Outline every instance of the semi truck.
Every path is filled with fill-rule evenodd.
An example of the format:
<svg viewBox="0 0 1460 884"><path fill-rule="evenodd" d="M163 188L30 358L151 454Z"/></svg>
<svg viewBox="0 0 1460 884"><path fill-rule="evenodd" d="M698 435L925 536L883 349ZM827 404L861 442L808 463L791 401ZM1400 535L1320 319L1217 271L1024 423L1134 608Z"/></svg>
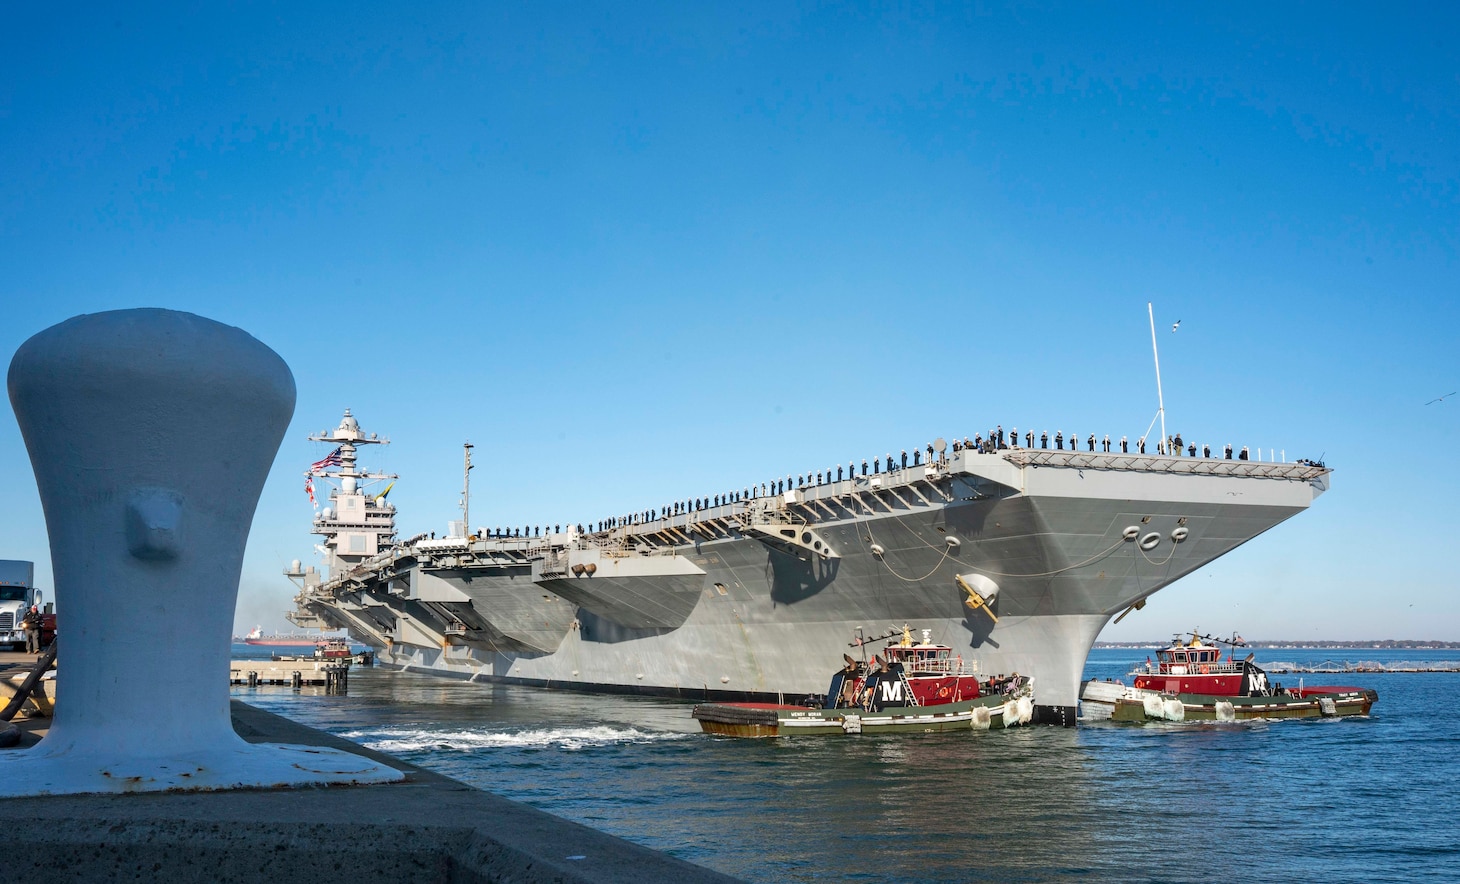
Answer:
<svg viewBox="0 0 1460 884"><path fill-rule="evenodd" d="M44 610L41 591L34 587L34 562L17 560L0 560L0 646L9 645L12 649L24 650L26 642L23 620L26 613L32 605ZM46 618L48 629L43 628L41 644L46 645L54 633L54 615L47 611Z"/></svg>

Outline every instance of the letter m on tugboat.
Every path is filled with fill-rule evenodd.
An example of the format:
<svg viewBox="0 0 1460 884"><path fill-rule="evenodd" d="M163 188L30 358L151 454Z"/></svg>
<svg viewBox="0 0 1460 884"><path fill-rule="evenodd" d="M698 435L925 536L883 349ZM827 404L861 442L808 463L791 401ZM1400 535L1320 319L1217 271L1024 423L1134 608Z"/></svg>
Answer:
<svg viewBox="0 0 1460 884"><path fill-rule="evenodd" d="M879 684L881 696L881 706L894 705L901 706L906 704L902 681L898 679L884 679Z"/></svg>

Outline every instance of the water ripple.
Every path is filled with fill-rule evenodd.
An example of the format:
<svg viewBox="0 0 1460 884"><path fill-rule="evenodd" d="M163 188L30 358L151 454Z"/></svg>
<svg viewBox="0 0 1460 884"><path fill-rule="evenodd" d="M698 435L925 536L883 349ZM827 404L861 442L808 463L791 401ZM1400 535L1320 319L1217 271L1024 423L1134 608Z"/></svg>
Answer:
<svg viewBox="0 0 1460 884"><path fill-rule="evenodd" d="M1312 879L1327 882L1454 880L1460 846L1460 720L1439 711L1460 707L1460 675L1367 674L1350 679L1381 692L1373 716L1360 719L1134 726L1091 724L1075 729L1035 728L999 732L742 741L700 734L685 704L511 689L367 669L354 675L345 698L237 688L237 697L557 814L752 881L1175 881ZM1117 677L1145 653L1095 653L1086 674Z"/></svg>
<svg viewBox="0 0 1460 884"><path fill-rule="evenodd" d="M481 730L394 729L345 731L339 735L378 751L405 755L416 752L442 750L464 752L501 748L528 749L549 747L573 751L593 747L622 744L640 744L660 741L685 739L688 734L655 732L604 726L568 727L507 731Z"/></svg>

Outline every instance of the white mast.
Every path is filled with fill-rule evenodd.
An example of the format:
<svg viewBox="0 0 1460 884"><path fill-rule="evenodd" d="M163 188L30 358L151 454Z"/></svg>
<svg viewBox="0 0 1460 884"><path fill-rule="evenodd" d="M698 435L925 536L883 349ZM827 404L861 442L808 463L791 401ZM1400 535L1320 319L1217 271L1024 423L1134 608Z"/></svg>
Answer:
<svg viewBox="0 0 1460 884"><path fill-rule="evenodd" d="M1161 385L1158 349L1154 323L1152 302L1148 302L1148 315L1150 322L1158 395L1158 415L1161 426L1161 433L1160 450L1165 448L1167 436L1164 418L1164 404ZM1164 453L1171 454L1168 450Z"/></svg>
<svg viewBox="0 0 1460 884"><path fill-rule="evenodd" d="M463 516L462 530L463 536L470 536L469 503L469 474L473 466L471 462L471 451L474 446L469 442L464 442L464 483L461 504L461 508Z"/></svg>

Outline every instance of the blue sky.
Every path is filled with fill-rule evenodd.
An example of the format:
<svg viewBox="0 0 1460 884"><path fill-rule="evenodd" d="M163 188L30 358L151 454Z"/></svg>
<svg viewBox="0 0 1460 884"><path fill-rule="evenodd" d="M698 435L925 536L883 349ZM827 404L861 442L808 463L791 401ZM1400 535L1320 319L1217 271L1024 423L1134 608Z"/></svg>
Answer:
<svg viewBox="0 0 1460 884"><path fill-rule="evenodd" d="M1055 4L897 7L566 3L524 6L261 4L144 10L7 8L0 37L0 353L74 314L142 305L185 309L245 328L285 357L298 380L299 407L259 507L242 579L238 625L280 628L292 589L279 571L313 545L301 471L325 450L304 440L348 408L394 443L370 461L403 477L393 492L403 534L442 529L456 514L462 441L477 445L472 522L482 526L586 521L1002 425L1137 437L1156 413L1146 302L1156 303L1169 428L1189 439L1327 458L1334 488L1308 512L1167 589L1105 638L1158 638L1176 629L1239 630L1249 637L1460 638L1455 549L1460 398L1424 404L1460 387L1456 353L1460 106L1451 6ZM1 557L34 559L49 589L47 537L25 449L11 414L0 420Z"/></svg>

